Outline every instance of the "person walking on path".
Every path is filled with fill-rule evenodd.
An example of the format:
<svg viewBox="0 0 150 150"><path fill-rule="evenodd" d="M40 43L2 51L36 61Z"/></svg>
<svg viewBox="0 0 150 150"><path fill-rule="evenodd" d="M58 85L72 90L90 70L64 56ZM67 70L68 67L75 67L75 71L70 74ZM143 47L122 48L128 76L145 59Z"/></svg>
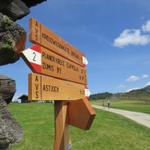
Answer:
<svg viewBox="0 0 150 150"><path fill-rule="evenodd" d="M110 100L108 98L107 103L108 108L110 108Z"/></svg>

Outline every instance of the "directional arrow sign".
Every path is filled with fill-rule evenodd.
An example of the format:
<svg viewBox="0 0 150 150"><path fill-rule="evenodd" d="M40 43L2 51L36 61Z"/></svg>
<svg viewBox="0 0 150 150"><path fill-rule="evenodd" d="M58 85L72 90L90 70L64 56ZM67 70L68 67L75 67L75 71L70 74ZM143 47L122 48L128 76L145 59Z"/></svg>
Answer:
<svg viewBox="0 0 150 150"><path fill-rule="evenodd" d="M36 20L32 18L31 20L30 18L30 34L29 38L31 42L38 44L39 44L44 47L46 47L49 51L53 51L53 52L58 54L78 64L83 66L83 58L84 54L70 44L64 40L59 36L46 27L42 24L40 23Z"/></svg>
<svg viewBox="0 0 150 150"><path fill-rule="evenodd" d="M80 100L75 101L71 101L69 104L68 111L68 124L71 125L72 125L81 129L88 130L91 126L95 117L96 114L89 101L86 97Z"/></svg>
<svg viewBox="0 0 150 150"><path fill-rule="evenodd" d="M33 72L37 73L54 77L65 80L83 84L85 85L87 84L86 71L85 67L83 67L60 56L38 45L35 45L22 52L22 53L26 63L27 63Z"/></svg>
<svg viewBox="0 0 150 150"><path fill-rule="evenodd" d="M67 81L59 80L61 79L56 79L52 77L45 76L33 73L31 74L29 74L29 84L28 82L29 89L28 87L29 93L28 91L29 96L29 100L76 100L84 98L86 95L85 90L85 86L81 84L71 82Z"/></svg>

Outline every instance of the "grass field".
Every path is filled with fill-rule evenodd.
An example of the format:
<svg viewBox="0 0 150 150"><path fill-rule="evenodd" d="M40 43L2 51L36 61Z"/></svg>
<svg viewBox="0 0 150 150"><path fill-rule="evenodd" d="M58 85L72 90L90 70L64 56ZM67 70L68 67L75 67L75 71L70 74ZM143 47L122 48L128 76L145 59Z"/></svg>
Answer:
<svg viewBox="0 0 150 150"><path fill-rule="evenodd" d="M140 100L110 100L111 104L112 109L113 108L117 108L127 110L139 112L150 113L150 103L148 103L144 101ZM103 105L103 100L101 100L97 100L92 102L94 104L100 105ZM104 103L106 107L107 105L107 100L104 100L105 101Z"/></svg>
<svg viewBox="0 0 150 150"><path fill-rule="evenodd" d="M79 129L72 127L70 128L71 132L72 144L72 150L149 150L150 146L150 129L137 124L132 121L112 113L97 110L97 115L91 130L87 131L83 131ZM11 150L53 150L54 126L53 115L53 104L12 104L8 107L15 117L21 124L24 130L24 135L23 139L20 144L11 147Z"/></svg>

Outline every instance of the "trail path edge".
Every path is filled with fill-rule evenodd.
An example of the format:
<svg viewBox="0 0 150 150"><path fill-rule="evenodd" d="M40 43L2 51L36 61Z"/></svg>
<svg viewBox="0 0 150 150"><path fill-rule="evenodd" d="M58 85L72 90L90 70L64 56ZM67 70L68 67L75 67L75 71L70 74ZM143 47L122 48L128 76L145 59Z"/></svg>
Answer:
<svg viewBox="0 0 150 150"><path fill-rule="evenodd" d="M109 108L101 106L96 105L92 105L92 107L98 109L114 113L121 115L134 121L137 123L149 128L150 128L150 114L138 112L131 111L119 109Z"/></svg>

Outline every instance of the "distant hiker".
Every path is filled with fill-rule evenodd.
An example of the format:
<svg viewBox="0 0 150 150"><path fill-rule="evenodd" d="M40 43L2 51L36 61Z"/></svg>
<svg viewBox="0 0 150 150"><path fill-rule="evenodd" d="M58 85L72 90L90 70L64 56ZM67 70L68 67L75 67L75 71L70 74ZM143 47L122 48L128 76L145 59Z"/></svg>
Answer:
<svg viewBox="0 0 150 150"><path fill-rule="evenodd" d="M108 98L107 103L108 108L110 108L110 100Z"/></svg>
<svg viewBox="0 0 150 150"><path fill-rule="evenodd" d="M103 99L103 107L105 107L105 103Z"/></svg>

